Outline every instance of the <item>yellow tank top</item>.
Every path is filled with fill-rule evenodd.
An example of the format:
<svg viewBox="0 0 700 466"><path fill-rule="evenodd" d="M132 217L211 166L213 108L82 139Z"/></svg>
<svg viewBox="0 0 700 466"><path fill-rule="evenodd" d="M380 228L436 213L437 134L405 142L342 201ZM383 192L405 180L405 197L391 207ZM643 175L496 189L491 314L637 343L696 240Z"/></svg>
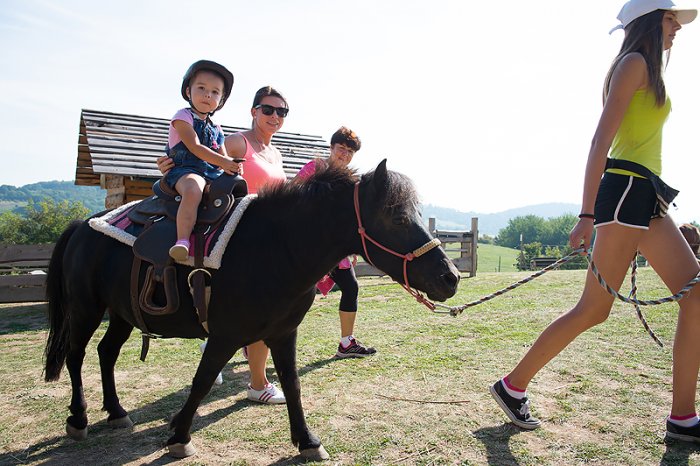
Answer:
<svg viewBox="0 0 700 466"><path fill-rule="evenodd" d="M659 176L661 175L662 163L661 151L662 147L662 132L664 124L671 110L671 103L668 96L664 105L660 107L656 105L656 99L654 93L645 89L636 90L613 141L610 152L610 157L616 159L629 160L643 165ZM609 169L608 172L629 175L636 175L626 170L616 169Z"/></svg>

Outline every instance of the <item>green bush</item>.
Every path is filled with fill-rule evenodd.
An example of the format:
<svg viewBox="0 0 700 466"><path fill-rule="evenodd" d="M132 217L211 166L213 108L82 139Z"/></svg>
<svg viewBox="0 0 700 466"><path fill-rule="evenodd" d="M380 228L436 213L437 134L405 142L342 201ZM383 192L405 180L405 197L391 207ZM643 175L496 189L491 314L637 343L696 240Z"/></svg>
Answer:
<svg viewBox="0 0 700 466"><path fill-rule="evenodd" d="M55 242L71 221L86 218L90 211L79 201L70 202L66 201L57 202L47 197L37 203L30 199L23 216L12 212L7 212L0 214L0 243L15 244L38 244Z"/></svg>

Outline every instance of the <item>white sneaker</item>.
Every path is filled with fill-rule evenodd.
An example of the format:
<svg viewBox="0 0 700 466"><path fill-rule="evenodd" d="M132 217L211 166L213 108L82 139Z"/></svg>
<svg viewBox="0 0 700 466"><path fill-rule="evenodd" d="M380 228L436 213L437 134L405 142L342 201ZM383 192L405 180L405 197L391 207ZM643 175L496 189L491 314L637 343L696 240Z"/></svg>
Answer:
<svg viewBox="0 0 700 466"><path fill-rule="evenodd" d="M222 374L220 371L216 378L214 383L217 385L222 385L223 383L223 379ZM205 350L208 341L204 341L203 343L199 345L200 351L203 354Z"/></svg>
<svg viewBox="0 0 700 466"><path fill-rule="evenodd" d="M277 389L275 385L269 382L262 390L255 390L248 383L247 398L249 400L265 404L282 404L286 403L286 399L282 391Z"/></svg>

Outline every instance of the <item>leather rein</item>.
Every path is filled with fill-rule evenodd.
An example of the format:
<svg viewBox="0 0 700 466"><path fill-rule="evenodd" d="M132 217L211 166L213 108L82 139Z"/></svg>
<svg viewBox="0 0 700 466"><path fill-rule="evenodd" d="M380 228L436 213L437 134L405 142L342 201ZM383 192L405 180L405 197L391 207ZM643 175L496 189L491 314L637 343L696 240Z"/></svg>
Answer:
<svg viewBox="0 0 700 466"><path fill-rule="evenodd" d="M441 245L440 239L434 238L415 250L406 254L400 254L382 245L367 234L362 222L360 210L359 197L359 181L355 183L354 192L354 204L355 212L358 224L358 232L361 238L365 256L371 265L376 267L370 257L367 247L366 241L369 241L382 250L402 259L403 259L403 267L404 283L400 285L419 302L431 310L435 310L435 304L430 301L421 293L410 286L407 273L407 266L413 259L421 256L436 247Z"/></svg>

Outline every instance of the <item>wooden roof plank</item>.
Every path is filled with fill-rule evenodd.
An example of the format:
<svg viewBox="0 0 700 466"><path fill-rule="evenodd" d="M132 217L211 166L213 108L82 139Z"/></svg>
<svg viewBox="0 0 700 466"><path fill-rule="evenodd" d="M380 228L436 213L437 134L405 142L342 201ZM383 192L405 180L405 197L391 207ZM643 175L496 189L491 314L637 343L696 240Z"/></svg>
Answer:
<svg viewBox="0 0 700 466"><path fill-rule="evenodd" d="M156 158L165 153L169 119L133 115L83 109L81 114L76 175L76 184L97 184L100 174L110 174L141 178L152 180L161 176L155 163ZM319 136L279 132L274 135L272 141L282 154L285 173L288 177L294 176L299 168L314 157L328 157L328 143ZM221 125L226 134L247 130L241 127Z"/></svg>

